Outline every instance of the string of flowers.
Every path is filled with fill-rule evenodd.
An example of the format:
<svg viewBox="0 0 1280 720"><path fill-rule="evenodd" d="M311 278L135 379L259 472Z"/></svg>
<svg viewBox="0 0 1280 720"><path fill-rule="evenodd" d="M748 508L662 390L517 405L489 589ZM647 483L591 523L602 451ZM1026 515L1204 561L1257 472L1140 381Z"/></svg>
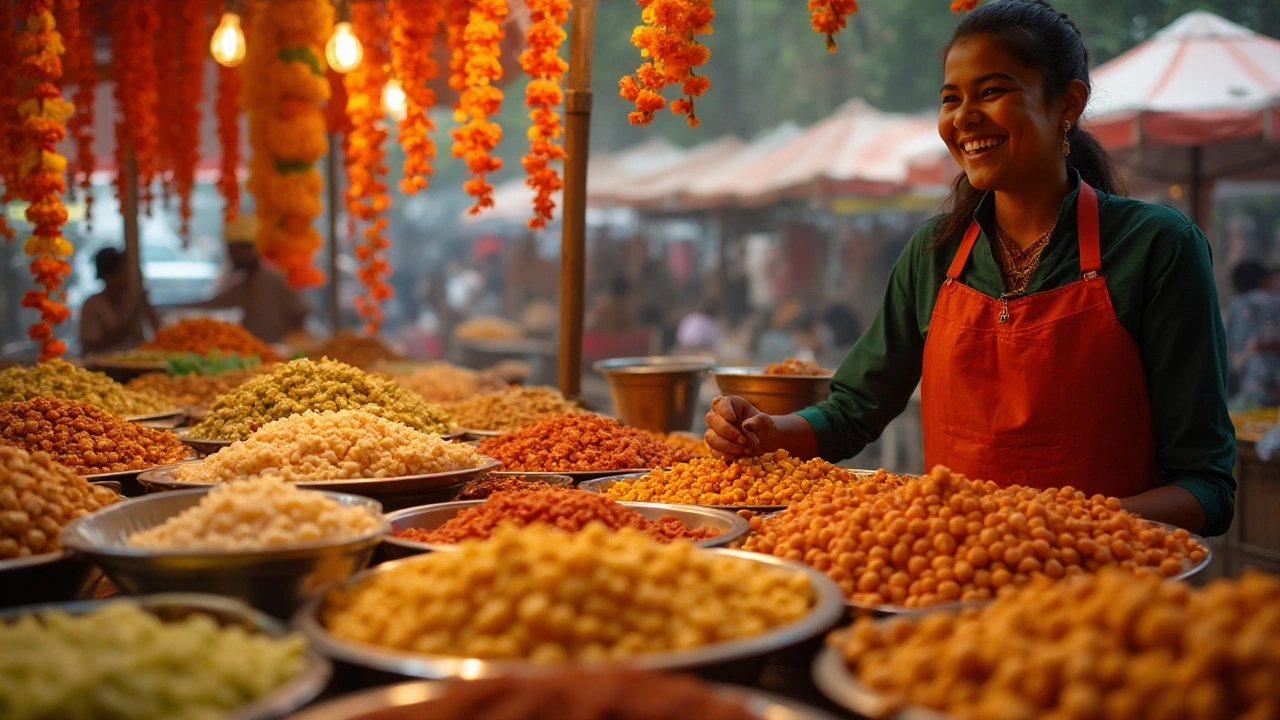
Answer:
<svg viewBox="0 0 1280 720"><path fill-rule="evenodd" d="M557 140L562 136L561 116L556 110L565 98L560 82L568 69L568 63L560 57L559 50L566 36L563 26L567 21L571 5L570 0L526 0L531 16L531 23L526 33L527 49L520 55L520 63L531 79L526 88L526 105L532 108L529 116L533 123L529 130L530 152L521 159L528 176L525 183L534 190L534 215L527 223L530 228L542 228L552 219L555 207L554 194L564 187L560 172L550 164L565 159L565 149Z"/></svg>
<svg viewBox="0 0 1280 720"><path fill-rule="evenodd" d="M403 177L399 185L404 194L414 194L428 186L437 149L430 135L435 127L428 113L436 103L436 94L427 84L439 74L439 66L432 56L433 40L439 32L444 15L444 6L436 0L390 0L389 8L392 21L390 52L392 68L405 93L405 117L398 122L398 140L405 153Z"/></svg>
<svg viewBox="0 0 1280 720"><path fill-rule="evenodd" d="M255 197L259 228L255 243L262 256L285 274L287 283L296 289L324 284L325 274L313 265L313 255L324 244L313 224L322 212L323 177L315 165L328 151L325 114L321 106L330 96L323 46L333 29L334 11L330 0L276 0L251 6L252 38L244 64L244 94L249 116L249 139L252 152L247 190Z"/></svg>
<svg viewBox="0 0 1280 720"><path fill-rule="evenodd" d="M954 13L958 13L962 11L972 11L978 4L979 0L952 0L951 5L951 11Z"/></svg>
<svg viewBox="0 0 1280 720"><path fill-rule="evenodd" d="M113 6L112 54L115 84L114 95L117 109L115 158L117 171L115 183L118 199L124 201L129 149L133 152L141 208L149 215L151 211L152 187L158 166L159 141L157 107L159 102L153 40L159 28L160 20L155 0L132 0Z"/></svg>
<svg viewBox="0 0 1280 720"><path fill-rule="evenodd" d="M206 0L181 0L181 6L173 14L179 18L179 26L173 39L176 46L176 91L172 101L177 126L171 136L170 159L172 191L179 199L180 233L184 245L189 244L193 209L192 197L200 146L201 104L203 93L203 71L208 51L206 42L209 31Z"/></svg>
<svg viewBox="0 0 1280 720"><path fill-rule="evenodd" d="M347 113L351 123L346 164L348 184L346 195L349 213L366 225L361 232L363 240L355 246L356 259L362 264L357 273L368 293L355 299L357 312L366 323L366 333L375 335L383 318L381 303L393 297L393 289L383 280L391 271L385 254L390 244L384 233L389 223L383 214L390 205L386 177L388 172L384 145L388 135L381 103L383 89L388 79L387 69L386 30L378 8L373 2L353 5L353 27L364 48L364 59L360 66L345 75L344 84L348 94Z"/></svg>
<svg viewBox="0 0 1280 720"><path fill-rule="evenodd" d="M0 194L0 205L6 205L17 198L19 189L17 175L18 164L16 155L21 128L17 110L19 98L16 73L11 72L0 72L0 180L3 184L3 190ZM0 38L11 38L16 34L15 9L11 2L0 2ZM11 68L18 66L18 57L16 43L0 41L0 67ZM0 235L11 242L15 236L15 230L8 225L3 213L0 213Z"/></svg>
<svg viewBox="0 0 1280 720"><path fill-rule="evenodd" d="M455 109L455 119L463 125L453 130L452 156L465 159L469 170L475 176L464 183L464 190L476 200L468 212L477 214L493 205L493 187L486 180L486 174L500 170L503 161L491 154L502 139L502 128L489 119L500 111L504 93L494 84L504 75L500 60L501 43L505 35L502 24L508 13L507 0L473 0L462 38L465 53L464 86Z"/></svg>
<svg viewBox="0 0 1280 720"><path fill-rule="evenodd" d="M164 99L156 104L158 139L156 173L160 191L160 204L166 211L171 209L174 192L174 171L177 155L181 152L178 146L182 132L180 125L183 119L182 107L177 100L179 87L184 38L182 30L183 19L178 12L184 0L166 0L178 6L159 15L160 24L158 33L154 36L154 49L157 96Z"/></svg>
<svg viewBox="0 0 1280 720"><path fill-rule="evenodd" d="M627 117L634 125L647 125L652 122L654 113L668 104L661 93L667 85L679 85L682 97L671 102L670 107L674 113L685 116L690 128L701 124L695 113L694 98L703 96L710 87L709 79L695 74L694 69L706 63L710 56L710 50L696 40L697 36L712 33L711 23L715 15L711 0L636 0L643 7L642 20L645 24L634 30L631 41L648 61L637 69L636 75L623 77L620 82L620 95L637 106Z"/></svg>
<svg viewBox="0 0 1280 720"><path fill-rule="evenodd" d="M811 21L814 31L826 35L826 46L829 52L835 53L838 49L834 36L847 27L848 16L857 12L858 5L856 0L809 0L808 7L811 13Z"/></svg>
<svg viewBox="0 0 1280 720"><path fill-rule="evenodd" d="M92 233L92 207L94 199L92 191L92 174L96 167L96 155L94 149L95 94L97 83L97 72L94 47L96 25L95 4L93 0L61 0L64 11L63 41L66 48L64 75L66 82L76 86L71 99L76 111L68 122L68 134L73 140L75 151L74 173L70 181L79 191L84 207L84 220L88 231Z"/></svg>
<svg viewBox="0 0 1280 720"><path fill-rule="evenodd" d="M221 152L219 175L216 186L224 201L223 215L224 223L230 223L240 212L240 190L238 172L240 161L240 134L239 119L242 84L240 68L219 65L217 69L215 113L217 117L217 131ZM214 0L214 17L221 18L224 11L224 0Z"/></svg>
<svg viewBox="0 0 1280 720"><path fill-rule="evenodd" d="M39 288L24 293L21 305L40 312L40 321L28 327L28 336L40 343L41 361L61 356L66 350L65 343L53 337L53 326L65 321L71 315L64 303L63 280L72 270L65 258L73 253L72 245L62 236L61 229L69 216L60 196L65 190L66 158L56 153L56 145L66 137L65 123L75 108L62 98L57 84L63 72L59 56L65 51L52 13L54 0L20 0L17 13L26 19L26 28L18 40L20 62L16 71L28 85L17 110L22 122L22 140L25 151L19 160L18 175L21 196L28 204L24 217L34 228L23 249L32 258L30 269Z"/></svg>

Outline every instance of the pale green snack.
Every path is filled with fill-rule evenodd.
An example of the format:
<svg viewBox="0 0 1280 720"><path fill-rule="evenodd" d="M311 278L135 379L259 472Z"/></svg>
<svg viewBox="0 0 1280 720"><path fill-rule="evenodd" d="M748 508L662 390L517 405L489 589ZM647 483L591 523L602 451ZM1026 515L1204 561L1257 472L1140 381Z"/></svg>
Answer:
<svg viewBox="0 0 1280 720"><path fill-rule="evenodd" d="M297 634L278 639L236 627L221 627L208 616L197 614L168 623L128 601L111 601L95 612L75 616L59 611L24 617L8 625L0 624L0 717L11 720L216 720L279 687L302 671L305 665L305 640Z"/></svg>
<svg viewBox="0 0 1280 720"><path fill-rule="evenodd" d="M54 359L32 367L16 366L0 371L0 402L24 402L43 395L61 399L88 403L113 414L122 416L156 414L174 409L169 401L151 394L131 390L102 373L87 370L60 359Z"/></svg>
<svg viewBox="0 0 1280 720"><path fill-rule="evenodd" d="M445 435L457 430L458 424L447 411L388 379L367 373L352 366L327 358L317 361L303 358L282 364L272 371L250 379L229 393L218 397L211 406L205 420L191 429L189 436L193 438L221 440L244 440L267 423L307 411L361 410L420 431Z"/></svg>

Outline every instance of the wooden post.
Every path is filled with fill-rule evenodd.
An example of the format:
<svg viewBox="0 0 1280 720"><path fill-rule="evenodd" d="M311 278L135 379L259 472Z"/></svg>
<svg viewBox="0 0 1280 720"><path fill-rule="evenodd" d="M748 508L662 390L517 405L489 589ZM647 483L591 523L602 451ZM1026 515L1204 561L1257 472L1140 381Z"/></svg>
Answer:
<svg viewBox="0 0 1280 720"><path fill-rule="evenodd" d="M341 323L339 297L339 275L338 266L339 246L337 238L337 223L339 196L338 190L337 157L338 135L330 133L328 137L329 147L326 157L327 224L328 270L329 281L327 291L327 302L331 331L335 335L340 331Z"/></svg>
<svg viewBox="0 0 1280 720"><path fill-rule="evenodd" d="M560 291L559 386L565 396L576 399L580 395L584 308L586 211L590 113L592 108L591 71L596 0L573 0L571 21L569 81L566 91L566 119L564 181L563 193Z"/></svg>
<svg viewBox="0 0 1280 720"><path fill-rule="evenodd" d="M121 212L123 219L125 265L127 269L126 306L140 295L142 291L139 214L139 191L136 158L131 147L126 153L124 167L117 171L125 173L124 193L121 202Z"/></svg>

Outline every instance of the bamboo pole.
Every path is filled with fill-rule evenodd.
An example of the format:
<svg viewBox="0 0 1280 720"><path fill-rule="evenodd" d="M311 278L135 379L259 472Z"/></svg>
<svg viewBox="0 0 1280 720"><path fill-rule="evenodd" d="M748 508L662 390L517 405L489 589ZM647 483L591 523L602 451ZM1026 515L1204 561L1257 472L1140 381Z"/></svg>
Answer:
<svg viewBox="0 0 1280 720"><path fill-rule="evenodd" d="M136 158L134 152L131 148L126 151L124 167L118 170L125 173L124 190L122 200L121 212L123 219L124 249L126 273L126 307L142 293L142 281L139 215L139 191Z"/></svg>
<svg viewBox="0 0 1280 720"><path fill-rule="evenodd" d="M562 214L560 294L559 385L564 396L575 399L580 396L584 306L587 163L588 159L590 118L592 106L591 71L596 0L573 0L571 20L569 77L566 92L566 119L564 183Z"/></svg>
<svg viewBox="0 0 1280 720"><path fill-rule="evenodd" d="M329 282L327 290L327 304L331 330L335 336L340 330L341 324L339 294L339 272L338 268L339 246L337 238L337 219L339 198L337 168L337 148L340 142L338 134L329 133L329 149L326 155L327 227L328 262Z"/></svg>

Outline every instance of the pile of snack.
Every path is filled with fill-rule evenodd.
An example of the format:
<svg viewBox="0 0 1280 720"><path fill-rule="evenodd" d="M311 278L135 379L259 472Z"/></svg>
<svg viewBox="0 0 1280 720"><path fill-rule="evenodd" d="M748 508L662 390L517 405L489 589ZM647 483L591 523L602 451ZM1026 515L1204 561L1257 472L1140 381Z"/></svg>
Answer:
<svg viewBox="0 0 1280 720"><path fill-rule="evenodd" d="M190 318L160 329L153 339L140 345L143 350L156 350L178 353L192 353L204 355L214 352L231 353L246 357L258 357L264 362L272 362L280 359L271 347L251 334L240 325L206 318Z"/></svg>
<svg viewBox="0 0 1280 720"><path fill-rule="evenodd" d="M107 488L92 484L55 462L44 452L31 453L16 447L0 444L0 560L60 551L59 535L61 528L72 520L105 507L120 499L119 495Z"/></svg>
<svg viewBox="0 0 1280 720"><path fill-rule="evenodd" d="M498 473L489 473L470 482L459 496L459 500L468 500L485 499L496 493L518 491L540 491L550 488L571 485L571 481L566 477L562 476L558 479L553 480L553 476L540 477L532 476L509 475Z"/></svg>
<svg viewBox="0 0 1280 720"><path fill-rule="evenodd" d="M788 358L780 362L771 363L765 366L763 374L770 375L824 376L832 374L815 362L810 360L803 360L796 358Z"/></svg>
<svg viewBox="0 0 1280 720"><path fill-rule="evenodd" d="M308 411L270 422L244 440L235 442L198 462L179 466L173 475L178 481L210 483L227 482L267 473L276 474L290 482L316 482L352 479L387 478L450 472L478 467L484 461L471 445L445 441L439 435L423 432L361 410L318 412Z"/></svg>
<svg viewBox="0 0 1280 720"><path fill-rule="evenodd" d="M339 639L422 653L494 659L527 659L537 662L588 661L688 648L754 636L807 615L815 594L805 574L763 566L738 557L711 554L683 541L664 545L634 529L611 530L595 522L576 534L565 533L546 526L502 527L487 541L463 541L457 551L414 557L354 585L328 593L321 610L321 623ZM699 578L698 582L673 582L680 577Z"/></svg>
<svg viewBox="0 0 1280 720"><path fill-rule="evenodd" d="M172 375L161 372L146 373L129 381L126 385L128 389L164 398L171 406L188 407L206 407L212 404L218 396L229 392L252 377L263 372L266 365L253 368L235 369L219 375L187 374L181 375Z"/></svg>
<svg viewBox="0 0 1280 720"><path fill-rule="evenodd" d="M582 411L576 403L565 398L558 390L548 387L528 387L514 386L490 393L479 395L445 405L446 410L466 429L491 431L512 431L533 425L550 416L574 414Z"/></svg>
<svg viewBox="0 0 1280 720"><path fill-rule="evenodd" d="M81 475L88 475L139 470L177 462L188 457L188 449L172 431L149 428L123 419L87 403L41 396L29 401L0 403L0 444L14 445L32 453L45 452L56 462Z"/></svg>
<svg viewBox="0 0 1280 720"><path fill-rule="evenodd" d="M1237 441L1258 443L1268 431L1274 429L1280 421L1280 408L1273 407L1239 411L1231 413L1231 419L1235 427Z"/></svg>
<svg viewBox="0 0 1280 720"><path fill-rule="evenodd" d="M319 346L306 353L311 359L316 360L327 358L335 360L366 370L381 362L403 360L402 356L390 348L377 338L360 335L348 330L344 330L332 336Z"/></svg>
<svg viewBox="0 0 1280 720"><path fill-rule="evenodd" d="M650 431L650 434L676 448L686 450L695 458L701 458L712 457L712 453L704 438L683 432L663 433Z"/></svg>
<svg viewBox="0 0 1280 720"><path fill-rule="evenodd" d="M31 367L14 366L0 371L0 402L22 402L42 396L87 403L113 414L125 416L159 413L175 409L171 401L150 393L131 390L102 373L87 370L60 359L53 359Z"/></svg>
<svg viewBox="0 0 1280 720"><path fill-rule="evenodd" d="M642 431L622 426L615 420L592 414L577 414L549 417L533 425L515 432L484 440L479 447L481 453L502 462L505 470L529 472L601 471L665 467L691 459L689 452L674 448Z"/></svg>
<svg viewBox="0 0 1280 720"><path fill-rule="evenodd" d="M520 324L495 316L480 316L465 320L457 325L453 331L453 337L460 339L483 340L510 340L523 338L525 333L523 328Z"/></svg>
<svg viewBox="0 0 1280 720"><path fill-rule="evenodd" d="M128 538L128 544L134 547L158 550L196 550L249 551L284 547L317 541L356 537L377 531L381 525L381 517L364 507L347 507L320 492L300 489L277 476L268 475L214 487L195 505L151 528L133 533Z"/></svg>
<svg viewBox="0 0 1280 720"><path fill-rule="evenodd" d="M236 626L221 627L209 616L197 613L167 622L130 601L112 601L80 616L54 610L0 624L0 678L14 678L12 682L0 681L0 705L7 720L43 720L49 718L129 718L133 720L162 720L225 717L231 712L275 690L299 674L305 666L305 640L298 635L278 639Z"/></svg>
<svg viewBox="0 0 1280 720"><path fill-rule="evenodd" d="M859 680L894 701L943 711L950 717L976 720L984 718L1237 718L1256 720L1278 717L1280 705L1280 578L1250 573L1237 580L1217 580L1201 590L1151 577L1141 578L1114 569L1062 583L1039 581L978 611L927 614L917 622L901 620L880 624L865 619L828 637Z"/></svg>
<svg viewBox="0 0 1280 720"><path fill-rule="evenodd" d="M707 528L690 528L669 515L654 522L608 498L574 489L549 487L540 491L519 491L494 493L481 505L461 510L456 516L434 530L412 528L396 533L398 537L431 544L452 544L471 539L487 539L502 525L528 526L537 524L546 525L568 532L580 532L591 523L600 523L615 531L625 528L634 528L661 542L670 542L677 539L700 540L714 537L719 533Z"/></svg>
<svg viewBox="0 0 1280 720"><path fill-rule="evenodd" d="M307 411L361 410L405 425L418 431L447 434L457 430L457 424L447 412L388 380L336 361L298 359L277 366L271 371L252 378L214 401L205 420L192 428L190 434L193 438L217 440L244 440L269 422Z"/></svg>
<svg viewBox="0 0 1280 720"><path fill-rule="evenodd" d="M784 449L770 454L727 462L718 458L698 458L672 466L669 470L656 470L638 479L620 481L602 490L605 495L624 501L668 503L719 506L783 506L801 499L818 489L833 484L846 484L860 482L864 477L850 470L836 466L820 458L803 461L790 456Z"/></svg>
<svg viewBox="0 0 1280 720"><path fill-rule="evenodd" d="M409 371L392 373L391 377L400 385L420 395L429 402L450 403L466 399L478 394L500 390L507 384L492 372L478 371L444 362L438 362Z"/></svg>
<svg viewBox="0 0 1280 720"><path fill-rule="evenodd" d="M1056 579L1117 565L1134 573L1174 577L1205 557L1207 551L1183 529L1169 531L1122 510L1118 498L1089 497L1071 488L1039 490L1018 486L1002 488L992 482L974 481L940 466L918 481L893 486L872 482L821 488L772 518L751 518L753 533L743 548L804 562L833 578L851 600L865 604L923 607L946 602L985 600L1041 577Z"/></svg>

